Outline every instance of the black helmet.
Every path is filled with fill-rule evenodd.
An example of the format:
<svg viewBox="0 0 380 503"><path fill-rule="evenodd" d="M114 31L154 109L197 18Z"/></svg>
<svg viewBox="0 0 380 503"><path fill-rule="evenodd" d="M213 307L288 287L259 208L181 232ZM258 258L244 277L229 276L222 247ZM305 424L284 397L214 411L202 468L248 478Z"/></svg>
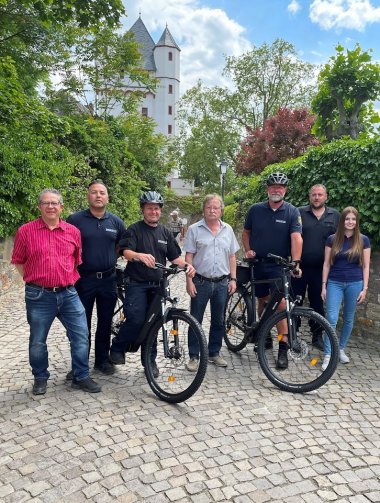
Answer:
<svg viewBox="0 0 380 503"><path fill-rule="evenodd" d="M267 186L276 185L280 185L287 186L288 184L288 180L287 176L283 173L279 172L274 172L267 177L266 184Z"/></svg>
<svg viewBox="0 0 380 503"><path fill-rule="evenodd" d="M140 207L141 207L148 203L152 203L159 204L162 209L164 202L164 201L163 197L158 192L154 191L149 191L145 193L140 197Z"/></svg>

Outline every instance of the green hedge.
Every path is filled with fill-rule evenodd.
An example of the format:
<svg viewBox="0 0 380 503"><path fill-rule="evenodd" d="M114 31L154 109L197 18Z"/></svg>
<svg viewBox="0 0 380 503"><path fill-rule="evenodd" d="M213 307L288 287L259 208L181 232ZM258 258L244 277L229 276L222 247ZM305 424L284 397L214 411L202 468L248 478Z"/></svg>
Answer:
<svg viewBox="0 0 380 503"><path fill-rule="evenodd" d="M380 136L373 139L361 140L339 140L320 147L313 147L304 156L279 164L270 165L258 176L247 177L239 181L240 186L235 195L235 199L239 204L239 218L243 219L250 205L267 198L265 182L267 175L274 171L281 171L287 173L290 183L287 200L297 206L308 204L308 192L311 186L317 183L322 183L327 187L329 195L328 205L340 210L351 205L358 209L361 217L361 231L370 237L373 248L380 249Z"/></svg>

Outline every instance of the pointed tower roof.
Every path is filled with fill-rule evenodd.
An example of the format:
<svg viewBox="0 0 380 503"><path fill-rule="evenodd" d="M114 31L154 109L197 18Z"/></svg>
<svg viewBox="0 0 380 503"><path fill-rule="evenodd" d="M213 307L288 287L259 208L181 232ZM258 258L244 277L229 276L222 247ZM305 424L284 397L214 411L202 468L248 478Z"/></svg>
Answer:
<svg viewBox="0 0 380 503"><path fill-rule="evenodd" d="M163 46L169 47L173 47L179 50L180 50L169 30L166 25L166 27L164 31L156 45L156 47Z"/></svg>
<svg viewBox="0 0 380 503"><path fill-rule="evenodd" d="M156 67L154 59L153 52L155 44L140 16L130 29L129 31L133 33L136 41L139 45L139 47L143 60L143 66L145 70L152 71L156 71Z"/></svg>

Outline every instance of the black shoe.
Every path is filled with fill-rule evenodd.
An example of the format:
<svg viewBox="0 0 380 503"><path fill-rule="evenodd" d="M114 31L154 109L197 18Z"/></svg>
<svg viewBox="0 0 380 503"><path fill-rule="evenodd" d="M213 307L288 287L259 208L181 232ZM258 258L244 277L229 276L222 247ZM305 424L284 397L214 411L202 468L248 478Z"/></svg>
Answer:
<svg viewBox="0 0 380 503"><path fill-rule="evenodd" d="M271 337L267 337L265 341L265 349L273 349L273 341Z"/></svg>
<svg viewBox="0 0 380 503"><path fill-rule="evenodd" d="M89 377L85 379L80 381L73 379L72 383L72 387L75 388L91 393L96 393L101 391L101 386L94 381L91 377Z"/></svg>
<svg viewBox="0 0 380 503"><path fill-rule="evenodd" d="M110 362L116 365L120 365L125 364L125 354L122 352L110 351L110 355L109 356Z"/></svg>
<svg viewBox="0 0 380 503"><path fill-rule="evenodd" d="M68 372L66 376L66 380L68 381L72 381L73 379L73 372L72 370Z"/></svg>
<svg viewBox="0 0 380 503"><path fill-rule="evenodd" d="M98 364L94 364L94 368L99 371L106 375L111 375L115 373L115 369L114 364L107 360L103 362Z"/></svg>
<svg viewBox="0 0 380 503"><path fill-rule="evenodd" d="M42 395L46 393L47 385L47 379L37 379L35 378L32 391L34 395Z"/></svg>
<svg viewBox="0 0 380 503"><path fill-rule="evenodd" d="M280 342L279 345L278 358L276 364L276 368L279 369L287 369L288 367L288 360L287 351L288 347L287 343L283 342Z"/></svg>
<svg viewBox="0 0 380 503"><path fill-rule="evenodd" d="M313 335L312 338L312 346L313 346L319 350L322 351L324 351L324 343L322 334Z"/></svg>
<svg viewBox="0 0 380 503"><path fill-rule="evenodd" d="M154 378L157 378L159 375L159 370L157 365L156 362L152 362L152 373Z"/></svg>

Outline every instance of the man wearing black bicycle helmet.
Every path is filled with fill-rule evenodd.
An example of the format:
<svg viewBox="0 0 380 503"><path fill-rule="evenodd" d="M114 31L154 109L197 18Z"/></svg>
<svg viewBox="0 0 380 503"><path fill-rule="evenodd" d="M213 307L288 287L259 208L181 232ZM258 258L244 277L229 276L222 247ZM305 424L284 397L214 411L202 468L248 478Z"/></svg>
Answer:
<svg viewBox="0 0 380 503"><path fill-rule="evenodd" d="M272 279L280 276L279 265L267 261L267 254L271 253L285 258L290 256L294 261L300 261L302 249L302 231L301 218L298 208L284 201L288 184L288 177L282 172L273 172L266 179L268 201L253 204L249 210L245 221L242 239L247 258L257 258L260 262L255 265L255 276L256 280ZM279 345L277 368L285 370L288 366L287 350L288 351L287 336L288 332L287 323L282 321L277 328L281 338ZM272 290L276 288L275 284L264 283L256 286L255 294L258 299L258 310L261 314ZM298 267L292 274L301 275L301 271ZM282 311L285 307L283 300L278 309Z"/></svg>
<svg viewBox="0 0 380 503"><path fill-rule="evenodd" d="M274 172L269 175L266 181L266 185L269 186L276 185L287 186L288 184L288 178L285 173L278 172Z"/></svg>
<svg viewBox="0 0 380 503"><path fill-rule="evenodd" d="M149 203L154 204L158 204L162 209L164 202L164 200L160 193L159 193L155 191L148 191L143 194L140 198L140 207L142 207L146 204Z"/></svg>
<svg viewBox="0 0 380 503"><path fill-rule="evenodd" d="M123 238L119 243L120 254L124 256L128 261L125 272L128 279L128 286L125 297L124 306L125 321L121 326L119 333L113 340L110 352L110 360L115 364L125 364L125 353L129 346L134 343L144 324L147 311L162 276L162 271L155 268L155 262L165 264L167 260L182 267L186 265L184 260L181 256L181 250L172 232L159 222L164 201L162 195L155 191L147 191L140 198L140 205L143 219L129 226ZM156 354L151 354L155 378L160 374L155 362ZM195 272L195 268L188 264L186 274L193 278Z"/></svg>

